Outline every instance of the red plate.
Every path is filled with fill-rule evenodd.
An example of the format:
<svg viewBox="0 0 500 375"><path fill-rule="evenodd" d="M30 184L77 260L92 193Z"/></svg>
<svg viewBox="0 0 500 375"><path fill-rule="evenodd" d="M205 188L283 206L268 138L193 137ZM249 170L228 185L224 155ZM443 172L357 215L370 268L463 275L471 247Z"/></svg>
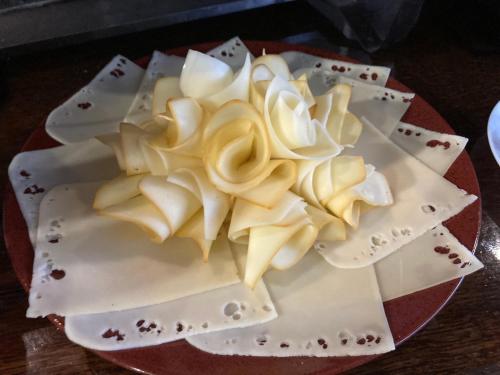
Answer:
<svg viewBox="0 0 500 375"><path fill-rule="evenodd" d="M121 366L151 374L196 374L200 373L221 374L307 374L319 372L335 374L360 365L376 358L376 356L315 358L303 357L281 358L237 356L220 356L208 354L192 347L184 340L147 348L109 352L94 351L100 356ZM457 289L461 280L456 280L384 303L389 323L396 343L400 344L420 329L440 311ZM26 226L10 185L6 189L4 201L4 236L13 267L24 289L28 292L32 273L33 251ZM481 208L479 200L445 223L449 230L469 249L474 249L478 238ZM453 130L441 116L426 102L420 97L416 95L410 108L404 117L404 121L432 130L454 134ZM463 152L449 170L445 177L456 185L472 194L479 196L479 187L474 169L467 153ZM254 55L259 55L264 47L267 53L278 53L289 50L297 50L328 58L356 62L351 59L328 51L303 46L272 42L245 42ZM23 151L52 147L58 144L49 137L41 125L31 136L22 148ZM406 92L413 92L407 87L389 77L387 87ZM214 42L190 47L201 51L207 51L219 44ZM58 328L63 329L64 320L55 316L48 317ZM185 47L167 51L169 53L184 56L189 48ZM150 57L144 57L137 62L145 68Z"/></svg>

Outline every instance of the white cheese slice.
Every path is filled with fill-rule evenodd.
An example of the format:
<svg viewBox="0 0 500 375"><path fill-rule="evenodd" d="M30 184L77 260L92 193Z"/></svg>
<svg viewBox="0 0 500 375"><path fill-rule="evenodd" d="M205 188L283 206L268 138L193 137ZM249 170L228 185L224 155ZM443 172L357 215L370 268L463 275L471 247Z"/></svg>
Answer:
<svg viewBox="0 0 500 375"><path fill-rule="evenodd" d="M405 246L395 253L376 263L375 268L382 298L386 301L437 285L472 273L482 268L482 263L449 232L443 225L439 225Z"/></svg>
<svg viewBox="0 0 500 375"><path fill-rule="evenodd" d="M359 227L355 231L349 228L347 241L323 243L319 251L328 262L340 268L352 268L363 267L377 262L423 234L428 230L460 212L465 207L477 199L475 195L470 195L436 173L393 143L371 124L365 120L363 132L355 148L343 151L347 154L362 156L377 168L387 179L394 198L394 205L369 210L362 215Z"/></svg>
<svg viewBox="0 0 500 375"><path fill-rule="evenodd" d="M360 118L365 117L381 131L384 135L389 136L398 125L401 119L411 104L411 100L414 98L415 94L411 93L406 93L384 87L376 86L340 76L338 82L348 84L352 86L352 91L351 100L349 104L349 110Z"/></svg>
<svg viewBox="0 0 500 375"><path fill-rule="evenodd" d="M69 339L78 344L91 349L102 350L116 350L141 347L160 344L177 340L196 334L213 332L236 327L240 328L267 322L277 317L276 310L263 281L259 281L253 290L240 283L164 303L128 310L85 315L68 316L65 321L65 332ZM233 252L241 275L245 262L245 252Z"/></svg>
<svg viewBox="0 0 500 375"><path fill-rule="evenodd" d="M123 120L122 121L138 125L144 122L152 119L152 100L154 87L157 80L163 77L173 76L177 77L180 75L185 58L172 55L166 55L158 51L154 51L134 99Z"/></svg>
<svg viewBox="0 0 500 375"><path fill-rule="evenodd" d="M406 151L421 161L440 175L444 175L456 159L464 149L469 139L457 135L445 134L425 129L408 123L400 122L393 131L390 137L393 142L397 144Z"/></svg>
<svg viewBox="0 0 500 375"><path fill-rule="evenodd" d="M50 113L45 124L47 133L56 140L64 144L83 141L98 135L117 131L120 122L126 114L136 94L144 74L144 70L136 64L122 56L118 55L111 60L96 76L91 82L76 93L69 99Z"/></svg>
<svg viewBox="0 0 500 375"><path fill-rule="evenodd" d="M92 201L99 183L86 183L71 185L60 185L48 192L41 202L38 231L27 317L45 316L52 313L65 316L123 310L165 302L241 282L225 236L221 236L213 246L209 262L203 262L198 246L193 240L173 237L162 244L154 244L137 226L98 215L92 208Z"/></svg>
<svg viewBox="0 0 500 375"><path fill-rule="evenodd" d="M325 91L334 84L334 82L338 77L342 76L362 81L372 85L385 86L391 70L387 67L352 63L338 60L328 59L297 51L288 51L280 54L288 64L290 71L294 72L294 76L298 77L304 73L308 73L308 78L319 73L326 79L323 85L326 89ZM320 95L324 93L316 93L312 92L316 95Z"/></svg>
<svg viewBox="0 0 500 375"><path fill-rule="evenodd" d="M330 266L314 252L309 252L297 265L286 271L269 271L264 278L277 310L278 318L266 323L246 328L230 329L209 334L202 334L188 337L187 341L201 350L216 354L266 356L320 356L366 355L383 353L394 349L394 342L387 322L373 266L357 269L337 269ZM245 247L238 245L239 251L245 251Z"/></svg>
<svg viewBox="0 0 500 375"><path fill-rule="evenodd" d="M376 263L375 268L382 297L386 301L428 288L472 273L482 268L481 262L450 233L447 228L440 224L389 256ZM401 123L391 136L393 141L431 168L440 175L444 175L459 155L467 143L467 139L459 136L437 133L411 124ZM424 147L429 140L437 140L450 143L448 152L439 151L432 147Z"/></svg>
<svg viewBox="0 0 500 375"><path fill-rule="evenodd" d="M31 242L35 246L40 203L45 193L57 185L82 182L100 181L113 178L120 173L112 150L95 139L78 143L46 149L24 152L17 154L9 165L8 172L10 180L22 213L27 225Z"/></svg>
<svg viewBox="0 0 500 375"><path fill-rule="evenodd" d="M242 42L240 38L236 36L224 43L207 52L207 54L220 60L231 66L233 72L235 72L240 69L241 69L245 62L246 56L248 53L253 61L254 58L252 54L248 49L246 45Z"/></svg>

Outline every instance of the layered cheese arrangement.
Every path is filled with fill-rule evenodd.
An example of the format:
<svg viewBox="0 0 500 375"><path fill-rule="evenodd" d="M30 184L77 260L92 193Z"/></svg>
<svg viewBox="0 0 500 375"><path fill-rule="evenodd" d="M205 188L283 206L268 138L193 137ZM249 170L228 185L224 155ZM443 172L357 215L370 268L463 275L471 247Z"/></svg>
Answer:
<svg viewBox="0 0 500 375"><path fill-rule="evenodd" d="M96 79L51 113L46 124L47 132L64 146L19 154L12 162L8 172L29 230L35 253L28 316L65 315L65 332L71 340L91 349L116 350L154 345L186 338L190 344L210 353L264 356L336 356L376 354L394 350L394 342L382 303L479 270L483 265L441 224L477 199L441 177L466 145L465 138L437 133L400 121L414 95L384 88L390 71L386 68L324 59L296 52L253 56L238 37L205 54L191 49L184 58L155 52L145 71L120 55L100 72ZM449 147L425 147L431 138ZM429 163L439 156L440 163Z"/></svg>
<svg viewBox="0 0 500 375"><path fill-rule="evenodd" d="M198 244L204 260L209 261L210 251L227 217L229 228L224 235L232 242L249 246L243 280L251 289L269 267L284 270L296 264L317 241L347 241L346 225L357 228L362 208L392 205L392 196L386 178L360 156L341 154L344 148L353 148L362 132L362 123L348 108L352 86L340 83L321 96L313 96L309 88L306 74L294 80L285 60L280 55L264 55L251 62L250 55L246 54L244 66L234 75L229 65L205 54L190 49L180 77L164 77L157 81L153 91L151 118L139 124L121 123L118 132L97 137L113 149L122 174L101 186L96 193L93 206L100 214L137 225L147 233L153 242L163 243L170 237L190 238Z"/></svg>

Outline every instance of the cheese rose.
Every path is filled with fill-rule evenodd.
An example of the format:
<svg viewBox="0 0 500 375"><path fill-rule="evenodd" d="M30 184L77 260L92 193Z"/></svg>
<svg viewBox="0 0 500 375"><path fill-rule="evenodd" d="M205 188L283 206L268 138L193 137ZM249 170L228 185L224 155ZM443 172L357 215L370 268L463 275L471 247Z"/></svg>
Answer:
<svg viewBox="0 0 500 375"><path fill-rule="evenodd" d="M353 228L357 228L359 221L361 210L364 205L371 206L387 206L393 204L393 199L391 191L387 181L384 175L376 171L374 166L366 164L366 177L362 182L344 190L334 196L327 204L328 209L337 216L341 218Z"/></svg>
<svg viewBox="0 0 500 375"><path fill-rule="evenodd" d="M187 169L180 169L167 177L146 175L124 176L116 178L101 186L97 193L94 202L94 208L98 210L100 214L112 217L116 219L136 224L146 232L154 242L161 243L173 235L190 238L196 241L202 251L204 260L208 260L209 251L230 208L230 197L222 192L218 191L210 182L203 167Z"/></svg>
<svg viewBox="0 0 500 375"><path fill-rule="evenodd" d="M325 161L303 160L297 161L298 178L291 190L302 196L311 205L321 210L327 209L332 213L354 228L358 226L362 203L371 206L386 206L392 204L393 200L389 186L384 176L371 165L365 165L362 157L342 155Z"/></svg>
<svg viewBox="0 0 500 375"><path fill-rule="evenodd" d="M295 164L289 160L271 160L271 151L265 125L261 116L253 106L245 102L235 100L227 103L218 109L207 122L203 134L204 155L203 160L208 175L212 183L220 190L231 195L243 198L253 203L267 207L273 207L294 182L296 177Z"/></svg>
<svg viewBox="0 0 500 375"><path fill-rule="evenodd" d="M352 89L350 85L344 84L337 84L328 91L325 95L321 96L315 97L316 103L316 107L314 113L314 118L324 126L333 140L340 145L352 146L357 142L362 130L362 124L355 115L348 111L348 106L350 99Z"/></svg>
<svg viewBox="0 0 500 375"><path fill-rule="evenodd" d="M150 173L154 175L165 175L179 168L201 166L201 147L202 125L205 114L202 108L194 99L188 98L168 99L165 112L157 115L153 121L149 121L138 126L126 123L120 124L119 132L96 137L102 142L113 149L119 166L128 176ZM164 122L157 122L158 118L162 118Z"/></svg>
<svg viewBox="0 0 500 375"><path fill-rule="evenodd" d="M298 263L311 247L315 240L334 240L345 239L345 229L342 221L323 211L307 205L301 197L291 192L287 192L273 208L269 209L252 203L242 199L235 199L228 235L229 239L234 242L248 244L247 260L245 269L244 282L252 288L270 266L281 271L287 269Z"/></svg>
<svg viewBox="0 0 500 375"><path fill-rule="evenodd" d="M263 112L270 141L272 158L303 159L326 159L338 155L342 149L331 137L324 126L316 119L312 118L310 112L310 103L293 83L277 75L271 81L266 91Z"/></svg>
<svg viewBox="0 0 500 375"><path fill-rule="evenodd" d="M189 156L200 157L202 152L201 145L202 129L204 119L207 115L204 110L197 101L191 98L176 98L167 100L166 111L156 116L157 121L161 119L161 123L165 125L164 130L157 136L153 138L149 142L153 148L164 150L168 152Z"/></svg>
<svg viewBox="0 0 500 375"><path fill-rule="evenodd" d="M242 199L236 199L233 209L228 235L230 240L242 243L248 243L248 247L244 281L247 285L253 288L257 282L272 263L274 258L277 257L277 268L284 269L294 264L309 250L317 236L317 231L305 209L307 205L300 197L290 192L286 192L277 204L271 210ZM285 260L278 255L281 251L285 252ZM289 252L295 253L291 258Z"/></svg>

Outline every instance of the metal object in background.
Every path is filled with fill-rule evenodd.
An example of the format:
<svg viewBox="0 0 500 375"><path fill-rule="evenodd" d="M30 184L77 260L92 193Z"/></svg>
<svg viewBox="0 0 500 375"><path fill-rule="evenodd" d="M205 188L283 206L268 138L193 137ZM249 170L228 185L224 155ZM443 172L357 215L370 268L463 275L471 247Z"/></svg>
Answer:
<svg viewBox="0 0 500 375"><path fill-rule="evenodd" d="M420 14L424 0L397 0L393 1L377 0L308 0L308 3L319 11L332 22L337 29L343 33L346 38L357 41L366 51L372 52L401 40L406 37L416 24Z"/></svg>
<svg viewBox="0 0 500 375"><path fill-rule="evenodd" d="M154 0L69 0L65 1L29 0L7 0L10 7L6 6L0 7L0 50L29 45L58 41L60 45L129 33L210 17L247 10L290 1L291 0L190 0L176 1Z"/></svg>

